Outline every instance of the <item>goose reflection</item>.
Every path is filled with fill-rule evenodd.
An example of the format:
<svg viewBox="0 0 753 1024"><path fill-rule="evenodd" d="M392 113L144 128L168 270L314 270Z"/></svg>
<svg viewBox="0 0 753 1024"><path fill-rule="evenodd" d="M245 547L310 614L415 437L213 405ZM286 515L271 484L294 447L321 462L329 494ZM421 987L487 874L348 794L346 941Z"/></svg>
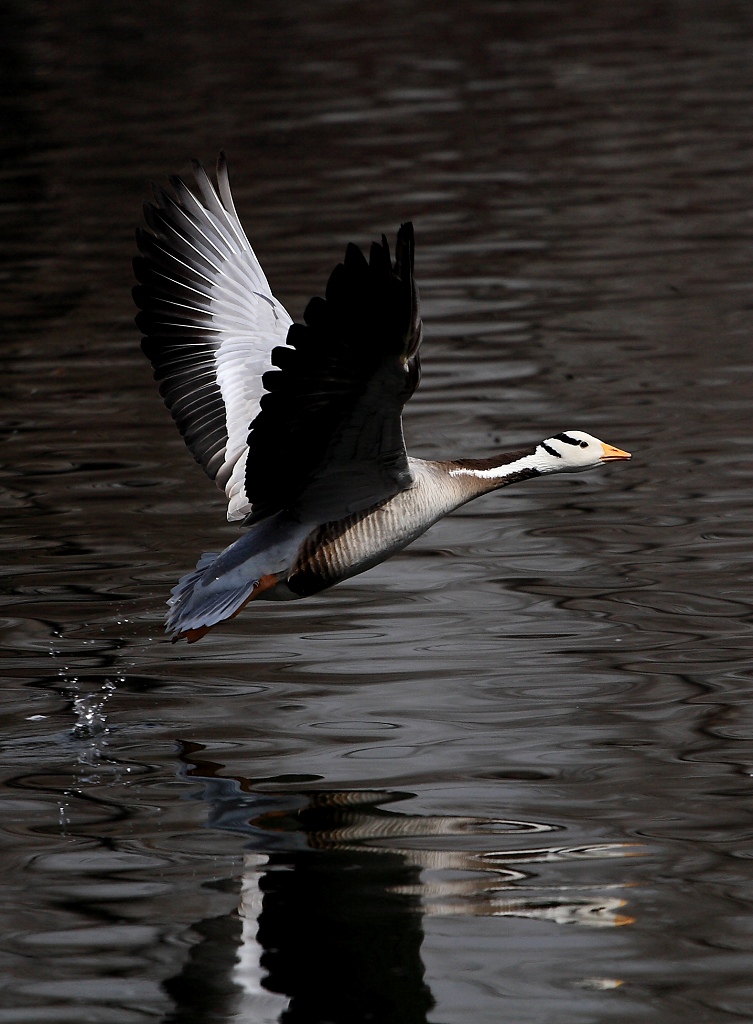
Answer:
<svg viewBox="0 0 753 1024"><path fill-rule="evenodd" d="M434 1004L422 961L423 918L434 915L517 916L600 927L630 923L615 887L543 886L536 878L536 865L626 856L622 843L579 847L541 844L540 839L557 831L553 826L525 821L401 813L390 806L414 795L400 792L302 789L273 792L274 781L221 775L222 765L199 758L200 748L186 744L182 753L187 777L204 782L203 798L209 805L208 827L243 834L247 840L242 879L230 883L237 895L237 912L195 923L200 938L180 973L165 985L176 1006L168 1022L189 1024L236 1020L265 1024L356 1024L367 1021L394 1024L425 1024Z"/></svg>

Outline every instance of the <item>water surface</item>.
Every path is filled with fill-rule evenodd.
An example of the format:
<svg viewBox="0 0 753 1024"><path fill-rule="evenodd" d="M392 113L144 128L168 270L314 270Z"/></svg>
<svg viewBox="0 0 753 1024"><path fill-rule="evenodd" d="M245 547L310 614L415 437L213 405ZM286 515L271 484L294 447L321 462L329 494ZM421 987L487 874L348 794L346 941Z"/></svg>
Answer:
<svg viewBox="0 0 753 1024"><path fill-rule="evenodd" d="M3 608L0 1022L402 1022L520 1024L751 1019L751 543L751 102L753 98L753 24L747 4L690 0L651 4L441 2L303 3L101 5L80 0L64 6L4 4L3 199ZM238 207L277 295L297 318L351 240L364 244L412 218L425 323L424 380L405 417L410 450L424 458L484 455L576 426L636 453L633 463L582 476L538 481L483 498L443 521L398 558L307 602L253 607L191 648L162 639L163 600L199 553L230 542L220 496L193 463L160 403L132 323L130 255L148 180L188 171L190 155L211 162L220 146L228 152Z"/></svg>

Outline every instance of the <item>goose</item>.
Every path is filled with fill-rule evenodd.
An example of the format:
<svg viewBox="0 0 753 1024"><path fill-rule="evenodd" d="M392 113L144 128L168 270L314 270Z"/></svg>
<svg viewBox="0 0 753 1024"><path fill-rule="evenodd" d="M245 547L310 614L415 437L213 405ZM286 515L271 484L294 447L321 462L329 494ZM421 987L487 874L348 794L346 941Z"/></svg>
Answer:
<svg viewBox="0 0 753 1024"><path fill-rule="evenodd" d="M166 633L192 643L255 599L287 600L308 597L372 567L404 548L442 517L479 495L546 474L584 471L632 456L581 430L566 429L536 444L489 458L427 461L406 454L401 411L419 383L422 328L414 269L414 234L411 222L398 229L393 260L386 237L372 244L368 257L352 242L328 279L324 296L310 299L300 324L295 322L272 292L236 212L224 154L219 154L215 187L203 166L194 160L195 191L176 175L169 178L171 191L155 184L154 202L144 204L146 227L138 229L134 295L143 351L151 363L162 396L192 455L227 497L227 519L246 527L241 536L219 553L202 553L194 569L179 580L167 602Z"/></svg>

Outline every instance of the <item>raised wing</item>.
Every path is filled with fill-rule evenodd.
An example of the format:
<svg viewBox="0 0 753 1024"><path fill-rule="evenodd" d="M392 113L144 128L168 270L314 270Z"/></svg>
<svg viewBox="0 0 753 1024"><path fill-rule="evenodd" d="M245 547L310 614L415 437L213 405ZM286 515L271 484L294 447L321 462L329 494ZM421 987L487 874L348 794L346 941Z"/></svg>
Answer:
<svg viewBox="0 0 753 1024"><path fill-rule="evenodd" d="M145 204L145 217L151 232L139 230L137 240L141 255L133 262L139 285L134 290L134 298L141 311L136 321L144 336L141 347L153 365L162 396L195 459L228 497L228 520L242 519L252 511L246 488L247 441L250 423L257 417L264 388L261 377L272 366L271 353L286 337L292 319L274 296L238 218L231 195L225 158L221 153L217 166L217 192L200 163L193 164L200 197L196 197L177 176L170 179L174 195L155 187L155 205Z"/></svg>
<svg viewBox="0 0 753 1024"><path fill-rule="evenodd" d="M371 506L410 486L412 478L405 449L401 419L403 406L418 385L421 330L418 296L413 277L413 227L408 222L398 232L394 266L386 238L372 245L368 262L358 247L349 244L344 260L331 274L324 298L312 298L304 314L305 325L291 325L286 346L275 348L271 360L278 369L265 373L260 412L249 434L245 489L257 519L282 509L322 522Z"/></svg>

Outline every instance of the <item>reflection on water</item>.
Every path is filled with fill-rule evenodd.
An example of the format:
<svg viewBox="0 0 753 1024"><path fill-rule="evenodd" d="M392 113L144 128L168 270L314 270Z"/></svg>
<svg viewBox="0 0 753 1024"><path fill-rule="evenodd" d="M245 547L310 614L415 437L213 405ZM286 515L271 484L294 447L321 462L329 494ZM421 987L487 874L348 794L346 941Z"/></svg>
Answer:
<svg viewBox="0 0 753 1024"><path fill-rule="evenodd" d="M753 25L749 5L698 0L510 3L384 0L377 16L361 2L305 5L298 0L132 4L7 2L0 36L3 354L0 423L2 733L0 737L0 1024L187 1022L425 1020L435 1024L582 1024L586 1021L711 1022L750 1018L751 701L751 252L749 229ZM162 600L192 551L224 547L235 535L164 412L139 350L129 295L134 229L149 181L183 169L192 154L210 162L227 149L238 207L277 296L298 316L351 239L360 245L413 219L426 334L423 382L405 417L409 448L424 458L490 454L572 426L589 430L637 453L627 471L513 487L445 519L399 557L309 603L254 611L187 653L161 641Z"/></svg>
<svg viewBox="0 0 753 1024"><path fill-rule="evenodd" d="M201 937L179 975L165 986L176 1002L174 1021L205 1020L198 1008L213 1005L221 996L226 1014L259 1021L298 1021L425 1021L434 1003L421 956L425 916L512 916L597 927L632 923L620 910L626 904L611 885L543 885L537 880L536 865L625 856L624 843L572 849L562 845L483 849L503 836L514 843L557 830L542 823L449 816L413 815L385 808L414 794L372 791L255 791L248 779L224 777L221 764L198 760L196 748L184 750L188 777L205 781L203 799L210 805L209 826L248 836L237 906L224 916L194 924Z"/></svg>
<svg viewBox="0 0 753 1024"><path fill-rule="evenodd" d="M179 971L163 975L173 957L158 956L159 989L168 1000L165 1020L195 1023L219 1020L429 1021L436 999L425 967L433 952L426 928L432 919L508 918L602 930L634 921L623 912L628 898L621 872L610 871L611 881L596 880L596 867L642 852L635 844L616 843L576 846L563 841L562 828L548 823L500 818L408 813L394 806L416 799L411 792L299 788L293 778L266 781L229 776L221 762L206 760L198 743L181 744L182 777L190 784L190 802L202 810L191 827L181 800L171 810L162 805L170 786L151 779L155 768L124 756L130 744L108 725L100 694L97 730L83 733L78 724L57 738L59 767L46 773L34 771L6 779L7 805L23 822L32 812L43 823L23 830L38 848L25 869L49 912L36 926L10 929L5 949L18 959L53 958L58 981L42 980L18 969L8 991L22 1006L51 998L94 1007L148 999L151 1005L162 1004L155 984L144 979L109 988L92 976L76 986L66 976L96 954L98 969L109 975L135 958L145 969L153 951L185 932L191 943ZM579 976L578 985L598 992L620 984L620 978ZM44 759L28 736L22 746L32 767ZM242 839L234 856L216 838L222 834ZM51 798L61 803L57 826L45 809ZM12 743L4 744L4 757L13 756ZM80 714L81 698L74 699L74 715Z"/></svg>

